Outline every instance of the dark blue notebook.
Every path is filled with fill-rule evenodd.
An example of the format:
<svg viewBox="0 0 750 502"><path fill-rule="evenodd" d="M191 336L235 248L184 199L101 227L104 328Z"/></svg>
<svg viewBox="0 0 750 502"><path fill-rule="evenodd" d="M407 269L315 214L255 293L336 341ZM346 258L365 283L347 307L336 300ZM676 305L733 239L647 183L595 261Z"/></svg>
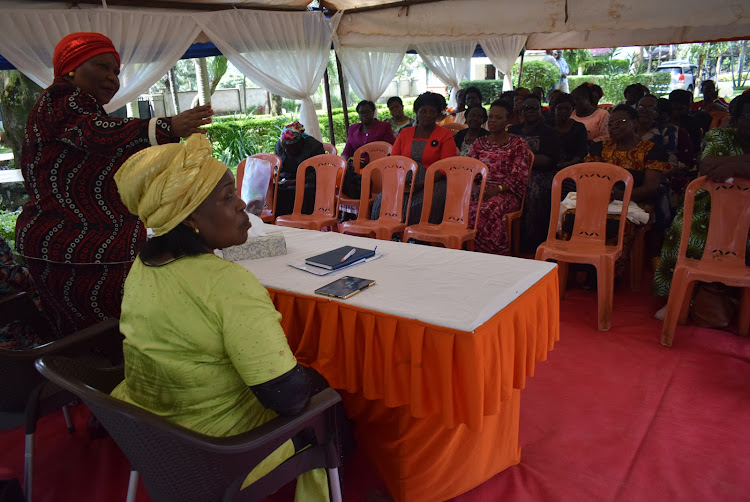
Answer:
<svg viewBox="0 0 750 502"><path fill-rule="evenodd" d="M366 249L349 246L344 246L328 252L305 259L306 264L322 268L333 270L350 265L364 259L371 257L375 255L375 250Z"/></svg>

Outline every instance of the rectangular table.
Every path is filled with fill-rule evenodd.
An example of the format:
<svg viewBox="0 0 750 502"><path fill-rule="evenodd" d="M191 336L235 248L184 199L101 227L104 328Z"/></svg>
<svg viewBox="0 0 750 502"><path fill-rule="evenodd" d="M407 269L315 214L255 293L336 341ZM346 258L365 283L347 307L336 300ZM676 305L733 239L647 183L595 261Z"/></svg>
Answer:
<svg viewBox="0 0 750 502"><path fill-rule="evenodd" d="M442 501L465 492L519 461L518 430L520 394L537 361L544 360L559 336L558 276L554 264L477 253L266 225L267 230L283 230L287 245L288 255L238 262L253 272L268 290L282 317L282 325L298 360L317 369L341 393L349 416L355 421L358 439L396 500ZM291 262L346 245L372 249L377 245L382 258L324 276L316 276L287 266ZM377 284L345 301L314 295L313 290L346 274L376 280Z"/></svg>

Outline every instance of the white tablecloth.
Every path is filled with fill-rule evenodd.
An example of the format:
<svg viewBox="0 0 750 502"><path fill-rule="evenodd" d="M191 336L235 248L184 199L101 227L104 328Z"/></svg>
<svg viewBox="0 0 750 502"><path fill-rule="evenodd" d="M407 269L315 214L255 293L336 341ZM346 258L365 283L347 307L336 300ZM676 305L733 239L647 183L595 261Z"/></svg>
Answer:
<svg viewBox="0 0 750 502"><path fill-rule="evenodd" d="M314 290L345 275L374 279L377 284L345 300L337 300L354 306L404 318L416 319L431 324L469 332L483 324L555 268L556 264L524 259L357 237L331 232L323 232L265 225L267 231L283 231L286 241L288 255L237 262L254 273L260 282L268 288L300 294L314 296ZM382 258L324 276L318 276L290 267L288 262L302 259L346 245L371 249L376 247L385 254Z"/></svg>

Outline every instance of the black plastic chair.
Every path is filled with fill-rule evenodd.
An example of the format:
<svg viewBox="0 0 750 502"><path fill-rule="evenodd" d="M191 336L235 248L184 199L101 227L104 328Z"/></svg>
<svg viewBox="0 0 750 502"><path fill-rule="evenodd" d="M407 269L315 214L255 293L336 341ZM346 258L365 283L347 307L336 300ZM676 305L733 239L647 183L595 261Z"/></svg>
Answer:
<svg viewBox="0 0 750 502"><path fill-rule="evenodd" d="M141 476L148 492L154 502L167 501L260 501L303 473L316 468L327 468L332 501L341 502L338 468L341 463L335 405L341 401L336 390L328 388L314 396L304 411L298 417L279 417L253 430L231 437L213 437L200 434L172 423L148 411L111 397L109 393L123 379L123 369L116 372L94 369L70 358L46 355L35 364L41 374L76 395L89 407L130 461L132 470L127 500L134 500L137 476ZM248 473L260 462L285 442L307 427L313 429L317 441L310 447L299 452L244 490L239 489Z"/></svg>
<svg viewBox="0 0 750 502"><path fill-rule="evenodd" d="M35 360L48 354L64 354L72 356L80 356L95 348L109 347L109 353L122 353L122 337L119 333L118 319L112 319L57 340L31 349L19 351L0 349L0 430L9 430L25 425L24 491L28 501L32 501L34 439L37 421L43 416L62 408L68 430L74 433L74 429L66 406L77 399L74 395L49 382L38 373L34 366ZM44 318L36 308L28 294L22 292L7 295L0 299L0 325L19 320L29 323L42 338L49 337L50 329Z"/></svg>

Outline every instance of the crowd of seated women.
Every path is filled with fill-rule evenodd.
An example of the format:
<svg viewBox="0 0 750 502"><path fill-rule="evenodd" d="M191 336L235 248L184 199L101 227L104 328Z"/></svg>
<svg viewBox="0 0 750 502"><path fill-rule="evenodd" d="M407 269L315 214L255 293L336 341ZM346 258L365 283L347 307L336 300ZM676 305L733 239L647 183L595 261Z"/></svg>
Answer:
<svg viewBox="0 0 750 502"><path fill-rule="evenodd" d="M108 38L96 33L75 33L63 39L54 51L55 81L42 95L29 118L21 163L30 198L17 227L17 250L26 258L28 269L16 266L5 243L0 241L1 273L8 288L31 292L58 338L108 317L120 316L126 376L112 394L192 430L215 436L231 436L253 429L279 415L298 415L313 393L327 385L321 374L298 364L288 344L269 293L246 268L216 257L214 249L245 243L250 223L228 167L213 158L210 142L200 134L213 113L210 106L197 107L170 118L122 120L108 117L103 109L119 88L119 56ZM373 102L363 101L356 106L361 122L350 126L343 157L351 157L358 147L376 140L393 143L392 154L413 158L418 167L411 199L409 224L420 220L427 168L438 160L461 155L478 159L489 168L481 206L478 184L471 188L470 221L479 214L474 248L480 253L509 254L505 216L525 204L521 221L522 251L532 253L545 238L549 224L552 178L560 169L581 162L599 161L619 165L634 174L632 200L653 214L660 255L655 275L656 294L668 294L683 223L680 196L686 180L703 173L720 182L733 177L750 178L750 93L729 103L730 123L718 123L710 112L721 112L713 87L704 84L704 101L695 108L690 92L674 91L666 101L655 98L641 85L625 89L625 102L608 111L597 106L602 89L585 83L569 94L555 92L545 117L539 94L523 89L505 92L485 110L478 88L465 89L458 120L468 127L456 134L439 125L447 105L443 96L428 91L414 101L415 120L405 116L400 98L389 98L390 121L377 121ZM284 127L274 152L282 159L278 184L277 215L291 213L294 204L297 169L302 161L325 152L321 142L306 134L303 124L295 122ZM696 196L689 255L702 254L711 202L706 193ZM298 478L297 500L328 500L324 471L314 470ZM275 451L248 477L248 483L306 446L306 439L298 436ZM446 178L436 177L429 222L441 221L446 196ZM28 332L0 332L0 347L24 348L40 343ZM316 180L313 172L305 173L304 212L311 212ZM65 182L76 185L68 200L59 196ZM59 164L71 171L64 182L56 175ZM371 218L379 217L380 195L373 204ZM145 227L153 228L154 237L146 242ZM622 199L622 190L615 187L611 198ZM626 244L635 229L629 223Z"/></svg>

